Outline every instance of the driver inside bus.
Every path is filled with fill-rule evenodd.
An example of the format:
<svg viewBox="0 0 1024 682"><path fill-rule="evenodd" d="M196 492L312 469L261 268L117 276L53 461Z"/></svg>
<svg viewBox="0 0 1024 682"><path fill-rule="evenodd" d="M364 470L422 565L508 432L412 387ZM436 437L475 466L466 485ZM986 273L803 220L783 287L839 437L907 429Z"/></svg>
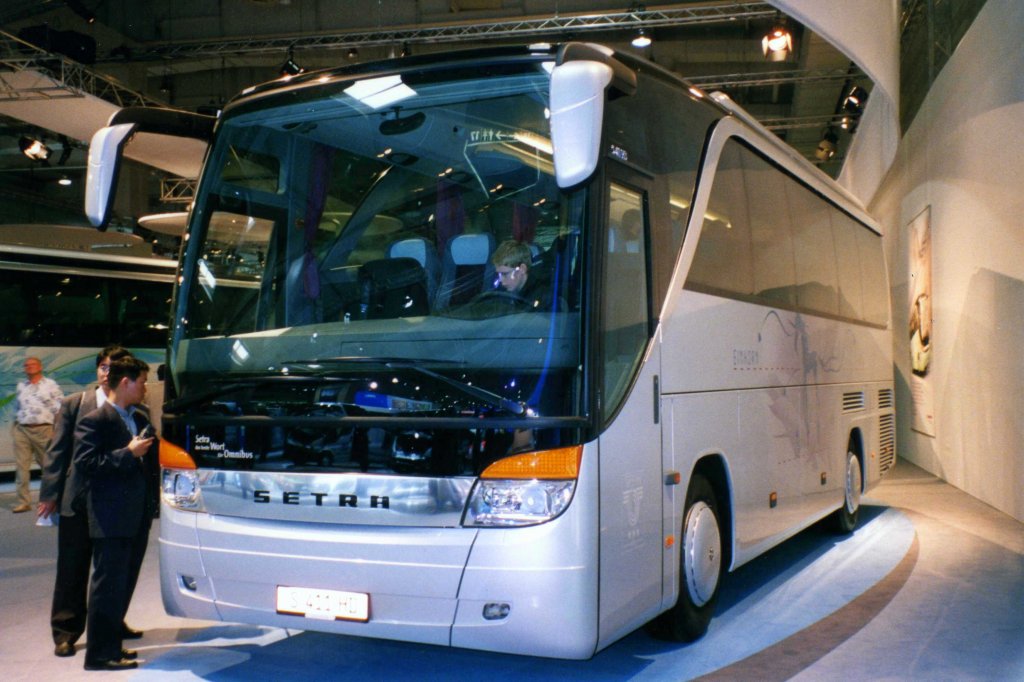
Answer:
<svg viewBox="0 0 1024 682"><path fill-rule="evenodd" d="M539 273L531 272L532 254L530 247L524 243L513 240L506 240L498 246L491 259L496 275L496 284L506 293L521 299L531 307L537 309L544 309L550 307L551 293Z"/></svg>

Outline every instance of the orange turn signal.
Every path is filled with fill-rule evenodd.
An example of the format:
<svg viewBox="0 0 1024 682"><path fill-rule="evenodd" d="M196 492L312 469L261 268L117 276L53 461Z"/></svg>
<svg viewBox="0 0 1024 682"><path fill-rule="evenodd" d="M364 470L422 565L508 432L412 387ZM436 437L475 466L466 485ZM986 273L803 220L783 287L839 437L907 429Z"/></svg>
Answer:
<svg viewBox="0 0 1024 682"><path fill-rule="evenodd" d="M480 477L485 479L548 480L557 480L574 479L578 477L582 455L582 445L515 455L504 458L493 463L482 472Z"/></svg>
<svg viewBox="0 0 1024 682"><path fill-rule="evenodd" d="M159 442L159 456L160 466L165 468L186 469L194 470L198 468L195 462L185 450L161 438Z"/></svg>

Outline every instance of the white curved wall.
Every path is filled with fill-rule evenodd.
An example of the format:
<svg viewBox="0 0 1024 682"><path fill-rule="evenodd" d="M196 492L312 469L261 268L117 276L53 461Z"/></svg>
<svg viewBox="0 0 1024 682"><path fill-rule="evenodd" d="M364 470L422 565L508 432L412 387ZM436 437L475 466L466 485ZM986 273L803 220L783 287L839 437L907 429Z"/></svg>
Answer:
<svg viewBox="0 0 1024 682"><path fill-rule="evenodd" d="M893 160L899 139L898 103L899 99L899 13L897 0L772 0L772 4L824 37L861 67L875 84L852 143L846 153L846 158L838 181L866 204L872 200Z"/></svg>
<svg viewBox="0 0 1024 682"><path fill-rule="evenodd" d="M1018 0L989 0L940 74L900 145L894 163L870 208L886 230L893 295L900 455L1002 511L1024 522L1024 233L1024 154L1020 153L1024 116L1024 56L1019 43L1024 21L1024 4ZM927 381L934 392L934 439L911 430L910 368L908 332L909 288L907 223L930 205L932 244L933 353Z"/></svg>

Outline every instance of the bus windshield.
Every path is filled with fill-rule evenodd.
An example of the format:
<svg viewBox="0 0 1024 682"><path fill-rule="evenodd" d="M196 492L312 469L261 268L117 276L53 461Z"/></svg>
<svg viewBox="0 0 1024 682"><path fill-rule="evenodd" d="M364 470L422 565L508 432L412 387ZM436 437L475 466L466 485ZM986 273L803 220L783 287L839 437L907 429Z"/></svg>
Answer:
<svg viewBox="0 0 1024 682"><path fill-rule="evenodd" d="M347 438L344 417L523 420L574 417L581 415L581 237L585 232L586 190L566 192L555 185L547 110L550 75L541 61L471 69L415 72L353 80L337 79L240 103L223 117L193 213L179 295L171 365L179 409L220 414L338 418Z"/></svg>

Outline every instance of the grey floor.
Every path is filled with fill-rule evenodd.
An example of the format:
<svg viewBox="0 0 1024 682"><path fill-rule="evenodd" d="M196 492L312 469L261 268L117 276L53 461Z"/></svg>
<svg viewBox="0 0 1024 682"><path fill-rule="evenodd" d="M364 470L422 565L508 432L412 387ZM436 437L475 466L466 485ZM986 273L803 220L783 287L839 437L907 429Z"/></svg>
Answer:
<svg viewBox="0 0 1024 682"><path fill-rule="evenodd" d="M1024 526L903 461L865 501L861 525L852 536L840 538L814 527L727 577L715 620L705 639L690 645L665 644L637 631L585 662L556 661L278 629L173 618L162 613L157 573L156 528L128 621L147 633L137 644L143 664L137 671L106 674L141 680L295 680L486 679L490 681L555 679L660 680L1024 680ZM33 514L10 514L14 501L10 485L0 486L0 676L5 680L94 679L101 674L84 672L82 652L69 659L54 658L47 624L55 563L56 530L35 527Z"/></svg>

